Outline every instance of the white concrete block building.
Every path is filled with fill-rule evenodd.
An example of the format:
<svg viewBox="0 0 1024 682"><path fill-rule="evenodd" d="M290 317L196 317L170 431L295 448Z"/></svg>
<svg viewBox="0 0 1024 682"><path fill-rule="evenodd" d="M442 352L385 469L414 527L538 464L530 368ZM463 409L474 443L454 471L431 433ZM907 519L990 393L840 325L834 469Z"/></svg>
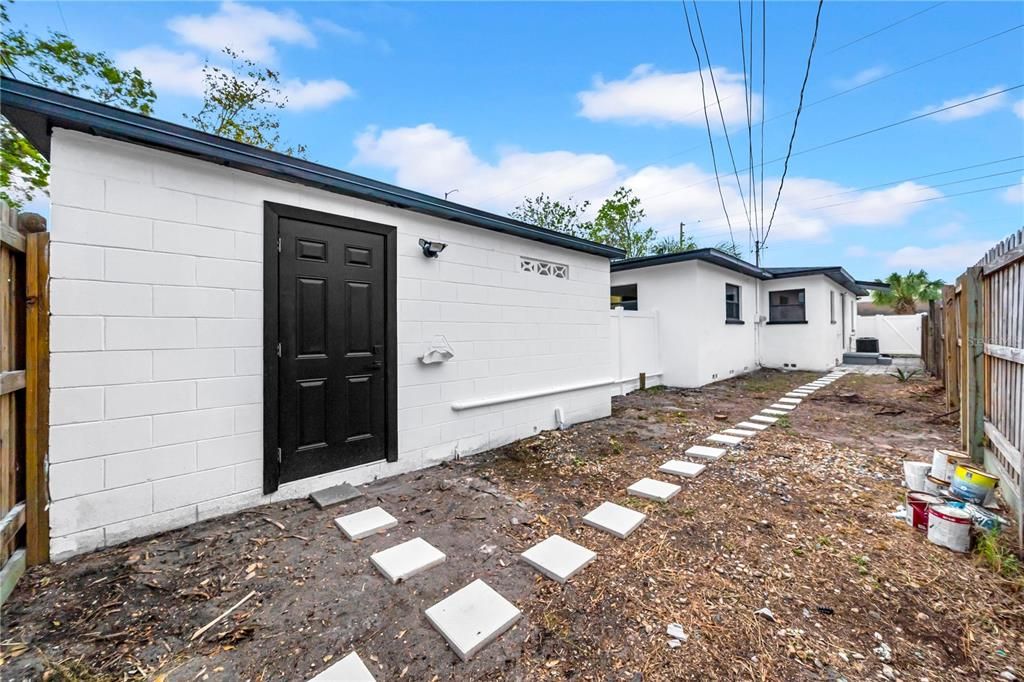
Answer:
<svg viewBox="0 0 1024 682"><path fill-rule="evenodd" d="M761 268L715 249L701 249L688 252L615 261L611 264L612 306L658 315L658 360L649 359L647 372L660 370L660 383L671 386L696 387L751 371L761 367L823 371L840 364L844 352L853 348L856 314L856 296L863 293L862 287L841 267L803 268Z"/></svg>
<svg viewBox="0 0 1024 682"><path fill-rule="evenodd" d="M492 448L559 425L608 416L613 380L608 320L609 260L622 252L362 177L4 78L2 111L51 160L51 366L49 475L51 555L56 559L255 505L300 495L344 481L357 484Z"/></svg>

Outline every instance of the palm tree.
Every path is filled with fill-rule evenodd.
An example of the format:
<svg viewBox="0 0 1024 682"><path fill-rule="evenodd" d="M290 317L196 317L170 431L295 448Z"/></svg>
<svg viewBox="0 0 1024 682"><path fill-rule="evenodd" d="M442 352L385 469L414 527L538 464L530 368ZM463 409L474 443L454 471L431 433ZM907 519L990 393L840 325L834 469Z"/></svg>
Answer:
<svg viewBox="0 0 1024 682"><path fill-rule="evenodd" d="M944 283L941 279L929 280L927 271L921 270L917 272L910 271L905 275L894 272L885 279L884 283L888 285L890 289L881 291L877 290L872 292L872 300L875 304L893 307L895 314L914 314L917 301L930 301L938 298Z"/></svg>

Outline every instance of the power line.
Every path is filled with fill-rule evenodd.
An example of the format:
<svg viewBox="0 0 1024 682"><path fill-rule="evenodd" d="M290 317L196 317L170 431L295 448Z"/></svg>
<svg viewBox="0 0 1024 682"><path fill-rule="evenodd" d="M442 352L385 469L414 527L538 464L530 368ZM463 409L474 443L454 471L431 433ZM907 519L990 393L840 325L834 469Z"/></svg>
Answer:
<svg viewBox="0 0 1024 682"><path fill-rule="evenodd" d="M843 49L880 33L940 6L947 2L938 2L924 9L900 19L896 21L841 45L827 52L826 55L832 54Z"/></svg>
<svg viewBox="0 0 1024 682"><path fill-rule="evenodd" d="M762 0L762 62L761 85L761 112L760 135L760 210L761 220L758 233L758 238L755 243L755 262L760 267L760 232L763 228L765 210L764 205L764 151L765 129L765 112L766 74L766 47L767 27L766 12L767 4L766 0ZM752 166L751 173L753 173L753 163Z"/></svg>
<svg viewBox="0 0 1024 682"><path fill-rule="evenodd" d="M724 112L722 108L710 55L703 30L702 23L696 1L692 0L693 7L708 67L709 74L712 85L729 154L738 191L743 208L746 215L749 229L751 228L751 218L743 192L727 127L724 116Z"/></svg>
<svg viewBox="0 0 1024 682"><path fill-rule="evenodd" d="M734 238L732 234L732 227L726 205L718 171L717 162L711 130L710 120L707 113L707 103L700 54L694 38L687 8L684 1L683 4L689 38L698 63L698 71L700 78L702 100L704 104L704 114L709 143L711 150L716 183L720 197L722 207L729 229L730 238L734 243Z"/></svg>
<svg viewBox="0 0 1024 682"><path fill-rule="evenodd" d="M875 189L892 185L896 185L905 182L913 181L960 171L993 165L1004 162L1024 158L1024 155L1017 155L996 160L963 166L957 168L920 175L876 184L826 195L822 195L815 198L826 198Z"/></svg>
<svg viewBox="0 0 1024 682"><path fill-rule="evenodd" d="M740 34L741 59L743 70L743 77L747 127L748 149L748 164L752 169L754 165L752 127L752 107L753 93L752 88L754 61L753 46L753 0L750 0L750 23L749 27L750 45L749 53L750 57L749 80L747 64L747 50L745 42L742 0L737 0L737 5ZM748 213L748 249L755 249L755 229L758 229L757 200L754 173L747 173L748 182L748 196L750 200L750 207Z"/></svg>
<svg viewBox="0 0 1024 682"><path fill-rule="evenodd" d="M821 14L824 0L819 0L816 15L814 28L803 80L800 91L798 104L788 145L782 174L767 229L761 234L760 247L763 249L771 230L783 189L798 127L798 123L803 106L803 102L811 68L813 56L819 31Z"/></svg>

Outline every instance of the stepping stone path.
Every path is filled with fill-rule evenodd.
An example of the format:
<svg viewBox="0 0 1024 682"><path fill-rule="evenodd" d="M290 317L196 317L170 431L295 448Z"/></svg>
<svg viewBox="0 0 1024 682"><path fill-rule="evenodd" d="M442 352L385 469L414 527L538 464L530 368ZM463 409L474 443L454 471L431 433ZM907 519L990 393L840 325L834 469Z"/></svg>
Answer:
<svg viewBox="0 0 1024 682"><path fill-rule="evenodd" d="M585 524L611 534L621 539L627 538L635 529L641 525L646 518L646 514L609 502L604 502L582 518Z"/></svg>
<svg viewBox="0 0 1024 682"><path fill-rule="evenodd" d="M712 442L730 445L737 445L742 442L743 438L736 436L720 434L713 434L705 439Z"/></svg>
<svg viewBox="0 0 1024 682"><path fill-rule="evenodd" d="M478 579L423 611L426 617L464 662L515 624L522 615L519 609L482 581ZM521 559L545 576L563 584L596 559L596 552L557 535L553 535L521 553ZM398 583L445 561L445 554L418 537L370 555L371 561L391 583ZM731 428L707 437L708 441L736 446L778 421L777 416L786 415L816 390L829 385L845 373L832 373L789 392L768 408ZM606 501L583 517L583 523L625 540L647 519L641 512ZM359 540L398 526L398 520L379 506L336 518L334 523L351 541ZM354 651L308 682L374 682L375 678ZM665 503L681 491L681 485L644 477L627 488L628 494ZM321 509L360 496L359 491L346 484L315 493L312 497ZM659 467L659 472L685 478L695 478L705 470L706 464L670 459ZM724 448L695 445L684 451L687 456L715 461L727 453Z"/></svg>
<svg viewBox="0 0 1024 682"><path fill-rule="evenodd" d="M359 540L397 526L398 522L395 518L378 506L366 510L341 517L335 519L335 523L350 540Z"/></svg>
<svg viewBox="0 0 1024 682"><path fill-rule="evenodd" d="M446 555L421 538L416 538L371 555L370 560L392 583L396 584L445 561Z"/></svg>
<svg viewBox="0 0 1024 682"><path fill-rule="evenodd" d="M688 456L713 460L716 460L720 458L726 453L726 449L699 445L695 445L686 450L684 454Z"/></svg>
<svg viewBox="0 0 1024 682"><path fill-rule="evenodd" d="M544 575L558 582L563 584L589 564L596 558L597 553L555 534L520 554L523 560Z"/></svg>
<svg viewBox="0 0 1024 682"><path fill-rule="evenodd" d="M520 610L481 580L478 579L425 610L425 616L447 641L449 645L464 662L468 660L481 649L511 627L522 615Z"/></svg>
<svg viewBox="0 0 1024 682"><path fill-rule="evenodd" d="M375 678L360 658L357 653L353 651L342 659L314 677L308 682L376 682Z"/></svg>
<svg viewBox="0 0 1024 682"><path fill-rule="evenodd" d="M694 478L701 474L705 469L706 465L697 463L678 460L670 460L659 466L659 471L663 473L671 474L686 478Z"/></svg>
<svg viewBox="0 0 1024 682"><path fill-rule="evenodd" d="M627 487L627 492L632 495L661 502L665 502L672 498L681 490L681 486L666 482L648 478L644 478Z"/></svg>

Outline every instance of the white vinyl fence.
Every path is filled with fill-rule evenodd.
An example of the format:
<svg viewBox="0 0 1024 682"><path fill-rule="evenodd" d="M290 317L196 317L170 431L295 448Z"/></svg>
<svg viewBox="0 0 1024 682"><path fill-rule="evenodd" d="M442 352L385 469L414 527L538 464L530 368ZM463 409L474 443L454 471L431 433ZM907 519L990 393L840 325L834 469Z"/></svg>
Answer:
<svg viewBox="0 0 1024 682"><path fill-rule="evenodd" d="M912 315L888 315L858 316L856 322L856 337L876 337L879 341L879 351L885 354L911 356L921 356L921 334L922 314Z"/></svg>
<svg viewBox="0 0 1024 682"><path fill-rule="evenodd" d="M657 312L650 313L615 309L610 311L610 333L613 371L616 375L612 391L613 395L623 395L639 388L639 374L645 373L647 387L661 384L661 366L658 327L659 323Z"/></svg>

